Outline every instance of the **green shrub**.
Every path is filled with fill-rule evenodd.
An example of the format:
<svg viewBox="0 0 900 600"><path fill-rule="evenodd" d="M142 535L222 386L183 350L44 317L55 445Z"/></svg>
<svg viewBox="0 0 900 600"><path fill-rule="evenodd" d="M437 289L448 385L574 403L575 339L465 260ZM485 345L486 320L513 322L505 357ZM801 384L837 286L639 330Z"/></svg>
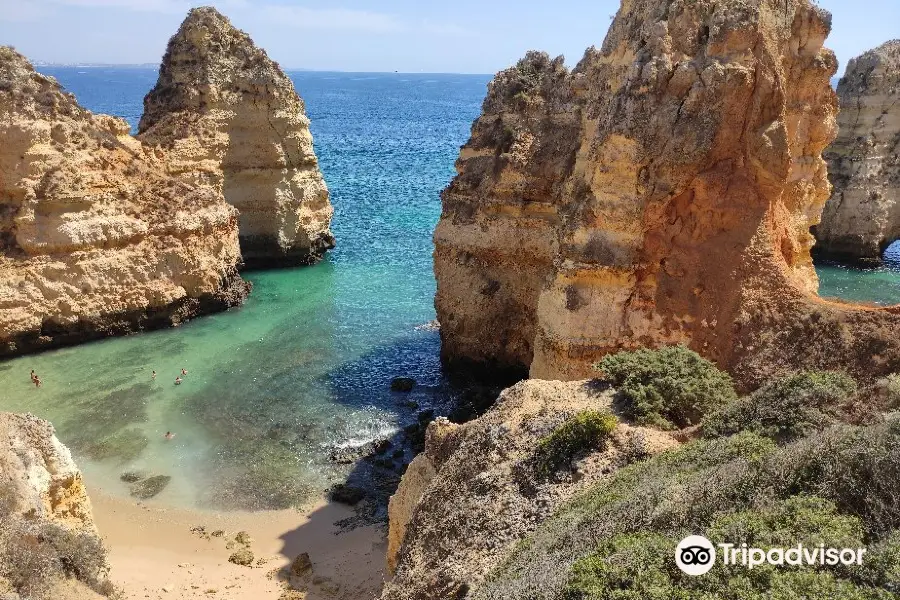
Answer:
<svg viewBox="0 0 900 600"><path fill-rule="evenodd" d="M876 385L876 389L883 398L885 408L893 410L900 408L900 373L894 373L878 381Z"/></svg>
<svg viewBox="0 0 900 600"><path fill-rule="evenodd" d="M595 551L574 563L563 594L565 600L600 599L628 600L707 599L799 599L814 598L885 599L893 596L861 579L865 574L863 567L801 567L761 565L749 571L742 566L726 566L720 563L702 577L683 576L672 558L680 535L645 532L617 535L600 543ZM765 549L801 543L809 547L822 543L830 547L863 547L861 523L858 518L838 514L834 504L820 498L797 495L771 506L730 513L725 509L708 527L705 534L714 543L726 541L737 544L744 543Z"/></svg>
<svg viewBox="0 0 900 600"><path fill-rule="evenodd" d="M625 414L639 424L656 426L666 429L687 427L699 423L702 417L712 410L736 399L733 383L729 375L718 369L715 365L684 346L672 346L656 350L645 349L608 355L594 366L618 389Z"/></svg>
<svg viewBox="0 0 900 600"><path fill-rule="evenodd" d="M788 445L774 455L767 466L766 475L772 486L787 493L810 493L833 500L842 512L858 515L865 524L867 532L877 538L882 538L900 526L900 418L893 417L881 424L865 427L838 425Z"/></svg>
<svg viewBox="0 0 900 600"><path fill-rule="evenodd" d="M792 440L825 428L840 420L841 408L857 390L856 382L845 373L808 371L794 374L774 380L748 396L723 407L705 418L703 422L704 435L714 437L733 434L743 430L748 430L779 441Z"/></svg>
<svg viewBox="0 0 900 600"><path fill-rule="evenodd" d="M672 559L676 546L667 536L651 533L618 535L605 542L593 553L579 560L573 565L571 577L562 595L565 600L599 599L632 600L689 600L688 590L676 590L674 584L679 579L677 567Z"/></svg>
<svg viewBox="0 0 900 600"><path fill-rule="evenodd" d="M746 430L729 437L697 440L616 471L568 502L542 523L491 572L473 599L559 598L565 588L570 598L653 598L660 574L642 576L639 581L648 582L632 597L623 590L610 590L608 595L595 595L590 579L591 562L612 556L625 561L625 549L613 551L604 545L620 535L636 540L655 535L671 540L671 547L688 532L707 531L713 536L742 537L763 544L790 537L854 544L862 540L869 549L863 567L849 571L768 572L754 569L766 581L749 580L745 571L719 583L728 594L685 587L709 578L715 571L686 583L675 578L663 597L724 599L889 598L882 590L900 591L900 434L900 417L888 417L884 422L867 426L836 425L796 441L779 446L771 439ZM615 567L624 579L630 571L621 565ZM627 550L634 557L642 556L643 549ZM620 576L604 572L601 579Z"/></svg>
<svg viewBox="0 0 900 600"><path fill-rule="evenodd" d="M546 478L562 468L569 466L574 458L580 453L593 450L601 450L605 447L610 435L619 422L613 415L592 410L584 410L568 419L551 433L539 441L534 458L536 472L542 477Z"/></svg>

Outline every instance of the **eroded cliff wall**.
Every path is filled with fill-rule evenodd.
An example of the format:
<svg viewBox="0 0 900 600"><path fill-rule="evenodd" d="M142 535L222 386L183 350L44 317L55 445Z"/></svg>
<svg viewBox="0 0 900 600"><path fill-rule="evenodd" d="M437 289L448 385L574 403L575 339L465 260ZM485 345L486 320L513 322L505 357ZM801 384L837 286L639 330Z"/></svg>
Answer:
<svg viewBox="0 0 900 600"><path fill-rule="evenodd" d="M810 233L831 191L822 152L836 135L837 99L828 82L838 66L834 55L822 46L830 30L830 14L805 0L697 0L635 0L623 4L601 49L591 48L570 74L556 61L534 52L496 78L457 165L458 175L443 196L443 213L435 235L436 303L446 361L505 364L530 369L531 377L573 379L591 376L591 364L606 353L625 348L684 343L726 367L748 388L776 371L801 367L843 367L861 376L885 372L900 361L896 336L900 322L897 309L874 309L824 302L816 296L817 280L810 256Z"/></svg>
<svg viewBox="0 0 900 600"><path fill-rule="evenodd" d="M593 381L566 382L527 380L505 390L485 416L459 426L442 419L428 425L425 451L412 462L391 502L388 563L392 576L381 596L385 600L417 600L466 597L508 554L513 547L564 503L626 463L637 444L646 456L679 446L672 434L619 422L606 448L582 455L575 471L558 480L537 474L532 460L540 441L573 415L585 410L612 410L614 391Z"/></svg>
<svg viewBox="0 0 900 600"><path fill-rule="evenodd" d="M0 508L0 518L10 514L20 516L28 520L53 523L70 528L95 531L91 505L81 475L68 450L56 437L54 427L48 422L29 414L0 413L0 486L3 504Z"/></svg>
<svg viewBox="0 0 900 600"><path fill-rule="evenodd" d="M190 184L166 175L165 158L128 135L129 125L123 120L87 111L52 78L37 74L25 58L10 48L0 47L0 222L0 357L151 327L176 324L192 316L240 304L250 289L236 273L240 259L236 212L214 189Z"/></svg>
<svg viewBox="0 0 900 600"><path fill-rule="evenodd" d="M900 40L892 40L850 61L838 88L841 110L838 119L839 135L825 153L834 193L825 206L821 223L814 229L817 240L815 250L825 256L854 261L880 262L884 249L900 237Z"/></svg>
<svg viewBox="0 0 900 600"><path fill-rule="evenodd" d="M226 17L209 7L193 9L171 39L161 65L158 83L145 99L145 111L139 126L139 138L145 143L163 148L170 157L169 172L192 184L209 185L239 210L240 243L244 262L248 267L313 263L335 243L329 228L333 212L325 182L319 169L304 105L288 76L245 33L234 28Z"/></svg>

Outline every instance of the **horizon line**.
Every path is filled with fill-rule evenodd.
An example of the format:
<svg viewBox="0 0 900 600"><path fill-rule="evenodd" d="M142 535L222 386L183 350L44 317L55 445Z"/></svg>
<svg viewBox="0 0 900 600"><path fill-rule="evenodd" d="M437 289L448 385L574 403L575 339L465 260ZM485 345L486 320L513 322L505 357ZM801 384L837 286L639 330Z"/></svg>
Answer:
<svg viewBox="0 0 900 600"><path fill-rule="evenodd" d="M282 70L286 72L344 73L349 74L388 74L411 75L462 75L495 76L496 73L463 72L441 71L398 71L364 70L317 69L301 67L286 67L279 65ZM41 67L92 68L106 68L110 67L121 68L145 68L158 70L160 65L156 63L62 63L43 61L32 61L32 65L36 68Z"/></svg>

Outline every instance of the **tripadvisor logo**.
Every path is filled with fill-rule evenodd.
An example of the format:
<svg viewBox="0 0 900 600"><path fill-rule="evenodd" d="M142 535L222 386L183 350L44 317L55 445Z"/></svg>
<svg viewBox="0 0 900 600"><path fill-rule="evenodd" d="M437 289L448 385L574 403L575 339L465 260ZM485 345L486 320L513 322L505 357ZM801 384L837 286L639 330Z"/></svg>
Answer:
<svg viewBox="0 0 900 600"><path fill-rule="evenodd" d="M827 548L823 545L809 547L801 544L788 548L774 548L766 549L750 547L746 544L720 543L714 546L707 538L697 535L685 537L678 545L675 552L676 565L685 573L694 576L703 575L712 569L718 555L724 565L741 565L751 569L766 564L776 566L790 565L795 566L812 566L861 565L866 548Z"/></svg>

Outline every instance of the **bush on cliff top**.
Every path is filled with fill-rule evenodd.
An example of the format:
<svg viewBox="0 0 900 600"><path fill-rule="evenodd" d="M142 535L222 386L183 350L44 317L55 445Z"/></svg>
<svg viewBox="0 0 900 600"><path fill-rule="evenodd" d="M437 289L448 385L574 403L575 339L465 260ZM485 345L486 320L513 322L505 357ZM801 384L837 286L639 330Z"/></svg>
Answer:
<svg viewBox="0 0 900 600"><path fill-rule="evenodd" d="M684 346L673 346L654 350L646 349L607 355L594 366L619 390L623 412L637 423L668 429L687 427L699 423L703 416L712 410L737 398L731 377L712 363Z"/></svg>
<svg viewBox="0 0 900 600"><path fill-rule="evenodd" d="M568 419L551 433L539 441L534 459L536 471L540 477L545 478L564 467L568 467L581 452L604 449L607 442L618 421L613 415L592 410L584 410Z"/></svg>
<svg viewBox="0 0 900 600"><path fill-rule="evenodd" d="M824 372L809 371L794 374L774 380L748 396L725 406L703 420L704 436L713 437L733 434L743 430L752 431L779 441L793 440L836 423L840 420L842 404L846 403L857 390L856 382L846 374L835 372Z"/></svg>

